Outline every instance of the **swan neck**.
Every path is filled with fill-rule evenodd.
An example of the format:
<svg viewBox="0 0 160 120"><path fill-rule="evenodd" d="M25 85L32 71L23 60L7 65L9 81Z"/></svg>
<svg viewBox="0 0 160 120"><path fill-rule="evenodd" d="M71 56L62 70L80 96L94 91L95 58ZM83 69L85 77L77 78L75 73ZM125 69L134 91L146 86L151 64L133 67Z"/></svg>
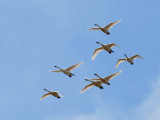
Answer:
<svg viewBox="0 0 160 120"><path fill-rule="evenodd" d="M45 91L49 92L51 92L46 89L44 89Z"/></svg>
<svg viewBox="0 0 160 120"><path fill-rule="evenodd" d="M126 54L125 53L125 57L128 58Z"/></svg>
<svg viewBox="0 0 160 120"><path fill-rule="evenodd" d="M96 75L97 77L101 79L102 78L98 75Z"/></svg>
<svg viewBox="0 0 160 120"><path fill-rule="evenodd" d="M84 80L88 81L93 82L90 80L86 79Z"/></svg>
<svg viewBox="0 0 160 120"><path fill-rule="evenodd" d="M97 27L102 28L100 26L96 24Z"/></svg>
<svg viewBox="0 0 160 120"><path fill-rule="evenodd" d="M103 45L103 44L98 42L98 44Z"/></svg>
<svg viewBox="0 0 160 120"><path fill-rule="evenodd" d="M59 70L63 70L61 68L57 66L56 68L61 69Z"/></svg>

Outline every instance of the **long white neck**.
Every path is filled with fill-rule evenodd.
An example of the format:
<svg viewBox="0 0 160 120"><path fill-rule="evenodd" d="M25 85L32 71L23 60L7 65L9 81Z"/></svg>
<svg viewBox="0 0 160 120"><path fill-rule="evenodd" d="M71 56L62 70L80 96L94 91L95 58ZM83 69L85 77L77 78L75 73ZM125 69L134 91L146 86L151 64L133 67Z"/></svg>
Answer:
<svg viewBox="0 0 160 120"><path fill-rule="evenodd" d="M95 74L93 75L95 75L99 78L102 79L99 75Z"/></svg>
<svg viewBox="0 0 160 120"><path fill-rule="evenodd" d="M49 92L51 92L46 89L44 89L45 91Z"/></svg>
<svg viewBox="0 0 160 120"><path fill-rule="evenodd" d="M63 69L57 66L54 66L57 68L61 70L63 70Z"/></svg>
<svg viewBox="0 0 160 120"><path fill-rule="evenodd" d="M94 82L92 80L84 79L87 81Z"/></svg>
<svg viewBox="0 0 160 120"><path fill-rule="evenodd" d="M126 54L123 55L127 58L128 58Z"/></svg>
<svg viewBox="0 0 160 120"><path fill-rule="evenodd" d="M101 30L101 27L99 25L95 24L95 26L99 27Z"/></svg>
<svg viewBox="0 0 160 120"><path fill-rule="evenodd" d="M103 46L103 44L98 42L97 42L95 43L99 44Z"/></svg>

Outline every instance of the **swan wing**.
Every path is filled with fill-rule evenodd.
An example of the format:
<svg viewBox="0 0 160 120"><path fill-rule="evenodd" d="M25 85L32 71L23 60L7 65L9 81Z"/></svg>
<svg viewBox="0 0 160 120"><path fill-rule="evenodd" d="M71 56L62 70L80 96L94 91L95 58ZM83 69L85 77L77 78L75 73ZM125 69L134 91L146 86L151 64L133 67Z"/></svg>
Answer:
<svg viewBox="0 0 160 120"><path fill-rule="evenodd" d="M41 100L51 95L51 93L47 93L43 95L40 99Z"/></svg>
<svg viewBox="0 0 160 120"><path fill-rule="evenodd" d="M119 23L121 20L117 21L111 23L104 27L104 29L108 30L112 28L115 24Z"/></svg>
<svg viewBox="0 0 160 120"><path fill-rule="evenodd" d="M73 65L65 69L68 71L71 71L76 68L80 66L80 65L84 63L82 62L79 63L74 65Z"/></svg>
<svg viewBox="0 0 160 120"><path fill-rule="evenodd" d="M107 46L111 49L112 47L117 46L119 47L117 44L113 43L109 44L104 45Z"/></svg>
<svg viewBox="0 0 160 120"><path fill-rule="evenodd" d="M100 28L89 28L91 29L87 29L90 30L100 30Z"/></svg>
<svg viewBox="0 0 160 120"><path fill-rule="evenodd" d="M139 55L135 55L129 58L131 58L133 60L137 58L139 58L144 59Z"/></svg>
<svg viewBox="0 0 160 120"><path fill-rule="evenodd" d="M104 78L102 78L106 81L108 81L112 79L121 73L123 71L120 70L119 72L112 74Z"/></svg>
<svg viewBox="0 0 160 120"><path fill-rule="evenodd" d="M98 78L85 78L88 80L101 80Z"/></svg>
<svg viewBox="0 0 160 120"><path fill-rule="evenodd" d="M51 72L63 72L60 70L52 70L54 71L50 70L48 71Z"/></svg>
<svg viewBox="0 0 160 120"><path fill-rule="evenodd" d="M119 59L116 64L116 69L118 67L120 63L126 61L126 59Z"/></svg>
<svg viewBox="0 0 160 120"><path fill-rule="evenodd" d="M102 51L103 49L103 47L102 47L95 49L95 50L92 56L92 60L94 60L98 53Z"/></svg>
<svg viewBox="0 0 160 120"><path fill-rule="evenodd" d="M81 93L82 93L91 88L94 86L96 86L92 83L88 85L83 88L80 92Z"/></svg>

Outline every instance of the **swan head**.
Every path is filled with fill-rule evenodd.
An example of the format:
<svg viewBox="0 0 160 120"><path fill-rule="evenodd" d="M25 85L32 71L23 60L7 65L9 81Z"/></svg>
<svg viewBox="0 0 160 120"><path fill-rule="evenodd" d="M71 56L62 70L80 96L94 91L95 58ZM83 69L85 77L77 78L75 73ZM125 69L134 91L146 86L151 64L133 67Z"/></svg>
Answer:
<svg viewBox="0 0 160 120"><path fill-rule="evenodd" d="M44 90L46 90L45 88Z"/></svg>
<svg viewBox="0 0 160 120"><path fill-rule="evenodd" d="M97 75L96 72L94 75L98 76Z"/></svg>
<svg viewBox="0 0 160 120"><path fill-rule="evenodd" d="M84 79L87 81L89 79Z"/></svg>
<svg viewBox="0 0 160 120"><path fill-rule="evenodd" d="M96 23L95 26L98 26Z"/></svg>
<svg viewBox="0 0 160 120"><path fill-rule="evenodd" d="M58 66L53 66L56 67Z"/></svg>
<svg viewBox="0 0 160 120"><path fill-rule="evenodd" d="M128 55L124 54L125 57L128 57L126 56Z"/></svg>
<svg viewBox="0 0 160 120"><path fill-rule="evenodd" d="M95 43L99 44L101 43L97 42Z"/></svg>

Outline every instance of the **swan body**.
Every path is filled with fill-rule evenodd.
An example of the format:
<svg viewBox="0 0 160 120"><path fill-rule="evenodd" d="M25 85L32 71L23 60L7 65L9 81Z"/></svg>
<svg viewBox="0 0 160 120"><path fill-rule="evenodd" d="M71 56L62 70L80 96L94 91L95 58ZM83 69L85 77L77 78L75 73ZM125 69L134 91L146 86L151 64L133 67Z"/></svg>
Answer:
<svg viewBox="0 0 160 120"><path fill-rule="evenodd" d="M101 27L97 24L94 25L98 27L99 28L93 28L87 30L100 30L108 35L110 34L108 30L112 28L115 24L119 23L121 20L117 21L116 21L109 24L104 27Z"/></svg>
<svg viewBox="0 0 160 120"><path fill-rule="evenodd" d="M53 66L55 67L59 69L60 70L49 71L52 72L61 72L69 76L69 77L76 76L72 73L71 72L72 70L78 67L82 64L84 63L82 62L79 63L74 65L73 65L67 68L63 69L57 66Z"/></svg>
<svg viewBox="0 0 160 120"><path fill-rule="evenodd" d="M121 59L119 59L116 64L116 69L118 67L120 63L126 61L133 65L134 64L133 61L134 60L137 58L139 58L144 59L139 55L137 54L131 57L126 57L128 56L125 54L123 55L127 58Z"/></svg>
<svg viewBox="0 0 160 120"><path fill-rule="evenodd" d="M59 99L64 96L61 95L61 94L56 91L50 91L46 89L43 89L49 93L44 94L40 99L41 100L51 95L58 98Z"/></svg>
<svg viewBox="0 0 160 120"><path fill-rule="evenodd" d="M102 81L99 80L95 81L90 80L86 79L84 80L88 81L92 82L91 83L84 87L80 92L81 93L82 93L87 90L95 86L101 88L99 89L104 89L102 85L101 87Z"/></svg>
<svg viewBox="0 0 160 120"><path fill-rule="evenodd" d="M103 50L104 50L110 53L111 55L112 51L114 54L114 50L113 52L111 48L115 47L113 46L117 46L120 47L118 45L113 43L109 44L104 44L97 42L96 43L101 45L103 47L100 47L96 49L95 50L92 56L92 60L94 60L98 53L102 51Z"/></svg>
<svg viewBox="0 0 160 120"><path fill-rule="evenodd" d="M112 74L106 77L103 77L103 78L96 74L93 75L95 75L99 78L89 78L89 80L99 80L103 83L109 85L110 85L109 81L121 73L123 71L120 70L119 72Z"/></svg>
<svg viewBox="0 0 160 120"><path fill-rule="evenodd" d="M103 78L99 77L97 74L93 74L95 75L100 78L88 78L84 80L88 81L92 82L91 83L84 87L80 92L81 93L82 93L87 90L93 87L94 86L101 88L99 89L104 89L102 85L100 84L105 84L110 85L109 80L113 79L113 78L118 75L123 71L118 71L120 72L115 73Z"/></svg>

